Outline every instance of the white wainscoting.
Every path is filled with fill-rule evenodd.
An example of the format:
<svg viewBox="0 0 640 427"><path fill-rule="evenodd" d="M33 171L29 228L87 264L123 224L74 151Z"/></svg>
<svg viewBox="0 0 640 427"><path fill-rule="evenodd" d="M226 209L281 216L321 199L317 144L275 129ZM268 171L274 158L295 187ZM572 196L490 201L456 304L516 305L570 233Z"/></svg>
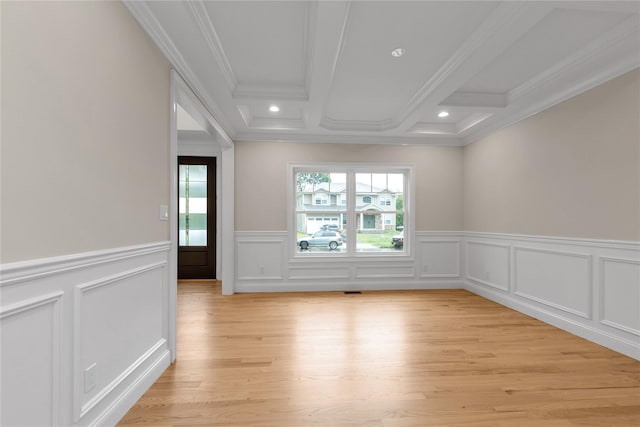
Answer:
<svg viewBox="0 0 640 427"><path fill-rule="evenodd" d="M371 290L463 288L592 341L640 360L640 242L631 242L467 232L417 232L408 257L293 257L293 242L287 232L236 232L236 292Z"/></svg>
<svg viewBox="0 0 640 427"><path fill-rule="evenodd" d="M468 240L466 243L466 271L467 277L477 282L508 293L510 289L510 280L509 245L487 242Z"/></svg>
<svg viewBox="0 0 640 427"><path fill-rule="evenodd" d="M1 381L1 425L63 425L67 426L114 425L170 364L168 341L169 321L168 242L151 244L3 265L0 270L0 291L2 295L0 312L2 376ZM89 375L84 372L94 366Z"/></svg>
<svg viewBox="0 0 640 427"><path fill-rule="evenodd" d="M600 256L600 281L599 285L600 305L600 323L632 334L640 337L640 260L637 260Z"/></svg>
<svg viewBox="0 0 640 427"><path fill-rule="evenodd" d="M587 319L591 319L592 293L592 256L588 254L583 254L522 247L515 246L514 251L514 294L519 296Z"/></svg>
<svg viewBox="0 0 640 427"><path fill-rule="evenodd" d="M347 258L338 256L316 256L295 257L293 252L295 243L286 232L236 232L236 275L235 292L315 291L403 289L426 289L463 288L463 279L460 267L462 233L452 232L418 232L411 247L410 256L367 256Z"/></svg>
<svg viewBox="0 0 640 427"><path fill-rule="evenodd" d="M470 291L537 318L558 327L632 357L640 360L640 244L636 242L613 241L467 232L464 239L464 256L466 260L466 288Z"/></svg>
<svg viewBox="0 0 640 427"><path fill-rule="evenodd" d="M13 420L19 420L26 425L57 425L61 423L59 406L60 374L58 369L60 358L60 301L64 292L58 291L3 306L0 312L0 335L2 342L1 370L2 374L2 412L1 425L13 425Z"/></svg>

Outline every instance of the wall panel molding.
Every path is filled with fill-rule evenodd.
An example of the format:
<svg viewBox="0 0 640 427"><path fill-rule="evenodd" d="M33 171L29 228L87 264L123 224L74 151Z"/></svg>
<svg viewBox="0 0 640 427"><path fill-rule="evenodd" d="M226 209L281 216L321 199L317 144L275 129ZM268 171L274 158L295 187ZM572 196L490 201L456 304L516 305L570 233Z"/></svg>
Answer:
<svg viewBox="0 0 640 427"><path fill-rule="evenodd" d="M286 248L286 240L280 236L274 235L257 235L252 237L242 237L236 239L236 278L238 281L245 280L284 280L284 255Z"/></svg>
<svg viewBox="0 0 640 427"><path fill-rule="evenodd" d="M355 268L355 278L376 279L414 278L416 274L415 268L411 265L407 265L386 263L377 263L374 265L366 265L368 266L360 265Z"/></svg>
<svg viewBox="0 0 640 427"><path fill-rule="evenodd" d="M74 416L76 422L84 417L97 405L106 398L119 386L123 383L140 364L153 355L159 346L164 344L164 349L168 348L166 339L162 338L148 351L129 367L118 375L114 380L107 384L86 402L83 403L84 385L84 370L81 364L82 357L81 350L83 338L81 334L84 325L88 320L82 316L82 307L87 295L103 288L121 285L128 279L136 277L160 269L162 276L167 275L168 263L165 259L158 262L152 263L87 282L75 286L74 293L74 307L73 326L74 336L73 340L74 354ZM130 296L122 294L122 299ZM119 316L127 314L120 312Z"/></svg>
<svg viewBox="0 0 640 427"><path fill-rule="evenodd" d="M2 322L2 358L15 359L23 359L20 354L11 354L14 350L22 348L25 341L33 340L32 343L51 341L50 342L48 359L46 354L38 354L42 361L50 364L51 368L47 374L50 387L47 391L39 390L39 394L44 393L49 400L48 425L61 425L60 396L61 392L60 377L60 346L61 328L60 303L64 294L63 290L49 293L11 304L0 309L0 322ZM3 392L2 405L3 409L2 424L10 425L14 423L25 421L15 408L26 405L33 411L37 412L41 403L47 403L37 401L37 397L26 388L19 387L21 392L9 394L5 391L15 389L17 385L14 381L18 380L22 381L25 378L16 378L16 371L12 370L11 374L4 372L1 383ZM49 324L39 324L39 328L44 335L33 335L35 331L27 327L28 322L20 317L28 316L37 310L49 308L51 312L47 317ZM6 321L11 318L19 324L15 326L21 328L20 338L22 342L13 342L13 334L5 334ZM46 331L50 327L50 336L46 336ZM29 370L35 370L35 366L28 366ZM29 420L35 421L30 415Z"/></svg>
<svg viewBox="0 0 640 427"><path fill-rule="evenodd" d="M587 319L591 319L592 293L592 255L586 254L519 246L515 246L513 267L514 273L514 294L519 296ZM535 260L521 261L527 253L535 255ZM582 300L582 307L570 307L571 302L578 302ZM582 265L576 265L575 259L583 261ZM567 257L574 260L560 260L559 257ZM546 291L551 295L544 296L539 292ZM551 300L556 296L556 301ZM533 294L538 291L538 295ZM559 298L561 294L563 298Z"/></svg>
<svg viewBox="0 0 640 427"><path fill-rule="evenodd" d="M419 277L424 278L461 278L461 273L460 269L461 261L461 239L427 239L423 238L419 242L418 246L422 268Z"/></svg>
<svg viewBox="0 0 640 427"><path fill-rule="evenodd" d="M565 245L571 246L629 250L634 251L640 251L640 241L594 239L553 236L531 235L504 233L496 233L472 231L467 231L462 233L466 239L473 239L484 238L497 243L510 244L516 242L524 242L550 244Z"/></svg>
<svg viewBox="0 0 640 427"><path fill-rule="evenodd" d="M467 232L464 239L467 248L480 244L487 248L494 246L509 251L510 256L492 257L481 251L466 251L465 288L470 291L537 318L560 328L634 358L640 360L640 248L640 242L570 238L490 233ZM488 269L495 268L510 272L511 288L495 286L477 275L469 266L473 266L478 271L482 266Z"/></svg>
<svg viewBox="0 0 640 427"><path fill-rule="evenodd" d="M474 281L482 284L505 292L509 292L511 287L511 265L509 261L510 253L510 246L506 244L474 240L466 240L466 266L467 278Z"/></svg>
<svg viewBox="0 0 640 427"><path fill-rule="evenodd" d="M640 337L640 259L633 259L602 256L600 260L599 293L601 297L599 303L599 323Z"/></svg>
<svg viewBox="0 0 640 427"><path fill-rule="evenodd" d="M410 256L399 256L393 253L387 256L368 254L354 257L334 256L313 256L295 257L290 253L293 240L287 231L270 231L254 232L242 231L236 233L236 292L326 291L347 290L421 289L462 288L462 275L460 269L460 248L462 236L461 232L416 232Z"/></svg>
<svg viewBox="0 0 640 427"><path fill-rule="evenodd" d="M2 404L11 410L3 410L2 424L64 425L69 426L115 424L170 364L168 337L169 325L168 270L170 243L165 241L0 265L2 298L0 309L0 325L4 332L0 358L12 368L2 375ZM91 393L85 393L85 375L80 348L90 349L103 355L95 374L95 386L91 387ZM44 420L43 414L50 405L51 410ZM4 375L11 370L16 375Z"/></svg>
<svg viewBox="0 0 640 427"><path fill-rule="evenodd" d="M290 266L288 270L289 274L288 278L291 280L317 280L321 277L321 280L330 279L339 279L346 280L350 278L352 274L351 272L351 268L347 266L337 266L327 263L327 265L319 266Z"/></svg>

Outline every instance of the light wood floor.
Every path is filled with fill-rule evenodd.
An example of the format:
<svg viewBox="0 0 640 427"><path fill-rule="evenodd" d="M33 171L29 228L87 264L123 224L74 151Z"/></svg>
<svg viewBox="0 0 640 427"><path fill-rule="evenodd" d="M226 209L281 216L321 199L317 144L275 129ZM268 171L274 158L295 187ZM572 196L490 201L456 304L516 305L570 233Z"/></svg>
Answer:
<svg viewBox="0 0 640 427"><path fill-rule="evenodd" d="M365 292L358 296L340 293L248 294L221 297L218 282L185 282L179 284L178 311L178 359L127 414L120 425L283 427L302 426L342 427L503 426L573 426L577 425L640 426L640 363L463 290L387 292Z"/></svg>

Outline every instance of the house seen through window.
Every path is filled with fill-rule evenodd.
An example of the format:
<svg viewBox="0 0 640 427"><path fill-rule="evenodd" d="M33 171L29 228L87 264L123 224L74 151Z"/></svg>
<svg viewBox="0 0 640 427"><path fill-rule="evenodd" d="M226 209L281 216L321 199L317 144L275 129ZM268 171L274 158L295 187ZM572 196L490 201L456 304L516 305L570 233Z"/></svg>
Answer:
<svg viewBox="0 0 640 427"><path fill-rule="evenodd" d="M404 237L404 226L407 221L407 214L406 210L408 169L372 167L368 170L361 167L341 170L335 166L328 168L293 168L293 178L295 182L295 210L294 219L296 231L296 252L300 254L358 254L373 253L382 255L387 254L401 254L405 252Z"/></svg>

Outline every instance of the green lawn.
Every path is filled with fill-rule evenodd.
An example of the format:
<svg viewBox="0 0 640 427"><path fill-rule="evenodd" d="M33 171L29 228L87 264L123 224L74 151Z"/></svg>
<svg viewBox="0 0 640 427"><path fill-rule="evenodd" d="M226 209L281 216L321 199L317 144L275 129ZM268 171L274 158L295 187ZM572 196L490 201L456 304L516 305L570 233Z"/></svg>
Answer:
<svg viewBox="0 0 640 427"><path fill-rule="evenodd" d="M392 237L393 236L400 233L399 231L391 230L386 230L384 234L370 234L358 233L357 240L360 243L366 243L381 248L393 248L393 245L391 241Z"/></svg>

